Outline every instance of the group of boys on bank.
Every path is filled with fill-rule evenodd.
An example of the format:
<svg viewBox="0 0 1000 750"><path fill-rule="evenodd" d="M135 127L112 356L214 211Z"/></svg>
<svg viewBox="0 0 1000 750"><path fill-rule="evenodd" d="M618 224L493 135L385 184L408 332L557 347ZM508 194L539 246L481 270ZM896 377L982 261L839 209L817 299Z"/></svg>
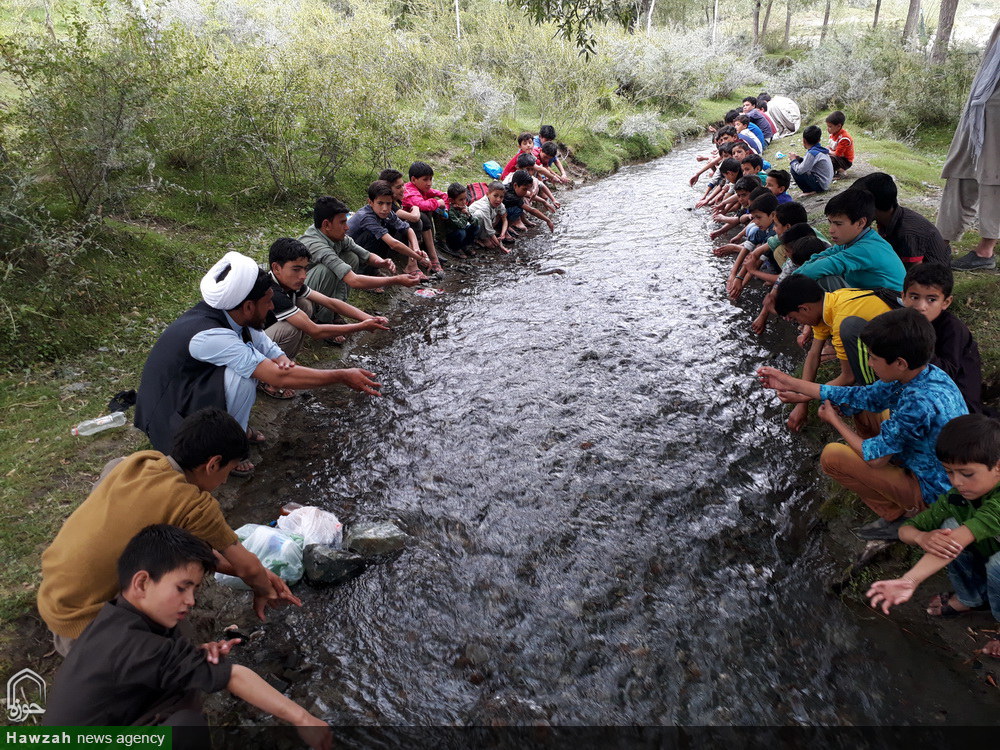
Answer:
<svg viewBox="0 0 1000 750"><path fill-rule="evenodd" d="M696 206L709 206L721 228L711 232L713 239L740 227L738 235L714 251L717 256L736 255L725 286L733 301L754 278L770 287L751 329L761 334L773 314L801 326L800 343L808 347L800 378L766 366L757 371L762 384L793 406L786 425L796 432L807 422L809 402L819 400L818 416L844 440L826 445L820 459L823 472L859 496L878 517L854 531L864 541L900 541L921 547L927 553L901 579L874 582L868 593L872 605L888 609L909 600L920 583L945 567L953 589L931 597L926 613L945 618L985 609L1000 621L1000 423L983 412L980 352L967 326L949 311L953 286L951 249L936 226L916 212L899 205L893 177L877 172L863 176L825 204L829 240L809 224L806 208L787 193L793 179L805 196L827 191L836 173L842 175L853 166L854 148L841 111L826 117L831 148L820 145L821 130L813 125L803 131L804 158L791 154L791 171L768 169L762 155L778 129L751 134L755 122L747 113L767 117L765 96L744 99L744 113L729 112L725 121L737 123L717 130L710 162L692 180L717 165L719 175ZM816 379L825 356L840 363L834 377L823 384ZM982 652L1000 658L1000 640L990 640Z"/></svg>
<svg viewBox="0 0 1000 750"><path fill-rule="evenodd" d="M205 575L214 571L241 578L253 591L253 610L262 621L268 608L302 602L238 540L212 494L231 474L248 475L256 469L249 459L250 444L266 443L266 435L248 425L257 390L277 399L294 399L296 390L340 383L373 396L381 395L373 373L360 369L315 369L294 362L307 337L337 343L358 330L388 330L388 319L367 313L348 303L350 289L375 290L394 285L409 287L443 276L441 251L459 259L483 250L506 251L538 218L554 229L548 214L560 207L546 184L569 182L558 158L554 128L543 125L538 136L523 133L518 140L519 151L498 181L465 186L454 182L445 193L431 188L433 169L421 161L411 165L407 184L399 171L385 170L368 188L368 203L351 217L345 204L329 196L315 201L312 224L299 239L280 238L270 246L266 270L242 253L228 252L200 280L201 300L164 330L149 353L138 392L135 424L148 435L153 448L108 463L87 499L71 514L43 556L37 607L53 636L56 651L65 658L49 695L44 722L51 725L162 724L188 728L174 737L175 747L208 747L206 719L200 709L201 693L224 690L294 725L310 747L329 748L332 741L328 725L283 695L252 671L225 659L239 639L195 645L177 626L193 608L195 591ZM407 265L397 274L393 253Z"/></svg>

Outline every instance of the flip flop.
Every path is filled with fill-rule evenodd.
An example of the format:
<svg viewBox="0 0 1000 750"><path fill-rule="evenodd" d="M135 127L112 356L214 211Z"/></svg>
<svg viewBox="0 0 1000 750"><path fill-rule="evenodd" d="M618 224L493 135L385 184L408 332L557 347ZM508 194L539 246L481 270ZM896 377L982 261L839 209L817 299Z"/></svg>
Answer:
<svg viewBox="0 0 1000 750"><path fill-rule="evenodd" d="M266 442L266 437L259 431L253 428L248 427L247 434L248 441L252 444L261 444Z"/></svg>
<svg viewBox="0 0 1000 750"><path fill-rule="evenodd" d="M950 603L951 598L955 595L953 591L946 591L935 595L928 604L928 610L935 602L940 608L939 614L933 614L927 610L927 614L933 617L940 617L945 619L949 619L968 614L972 612L988 610L990 605L984 604L965 610L956 610Z"/></svg>
<svg viewBox="0 0 1000 750"><path fill-rule="evenodd" d="M248 460L240 463L230 473L231 476L242 477L247 477L252 476L255 470L255 465Z"/></svg>
<svg viewBox="0 0 1000 750"><path fill-rule="evenodd" d="M297 395L295 389L277 388L261 381L257 385L259 391L272 398L279 400L284 400L293 399Z"/></svg>

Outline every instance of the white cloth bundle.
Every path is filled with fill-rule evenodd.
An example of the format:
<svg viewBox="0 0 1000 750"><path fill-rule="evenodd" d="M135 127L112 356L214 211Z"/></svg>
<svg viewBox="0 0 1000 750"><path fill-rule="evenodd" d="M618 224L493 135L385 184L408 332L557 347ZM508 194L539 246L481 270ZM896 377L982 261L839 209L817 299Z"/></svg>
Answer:
<svg viewBox="0 0 1000 750"><path fill-rule="evenodd" d="M238 307L246 298L255 285L259 272L259 267L253 259L234 251L230 251L204 275L200 283L200 289L203 300L213 308L226 311ZM230 270L221 281L216 278L225 271L228 266Z"/></svg>

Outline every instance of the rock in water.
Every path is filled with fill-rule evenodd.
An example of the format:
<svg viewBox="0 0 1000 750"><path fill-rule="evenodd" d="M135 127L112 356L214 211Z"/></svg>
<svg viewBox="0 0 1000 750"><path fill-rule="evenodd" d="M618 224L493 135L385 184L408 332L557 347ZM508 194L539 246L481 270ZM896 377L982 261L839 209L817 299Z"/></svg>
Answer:
<svg viewBox="0 0 1000 750"><path fill-rule="evenodd" d="M350 580L359 575L367 565L365 558L361 555L323 545L310 545L305 548L303 559L306 577L312 583L337 584Z"/></svg>
<svg viewBox="0 0 1000 750"><path fill-rule="evenodd" d="M347 531L343 546L364 556L384 555L403 549L410 538L405 532L391 522L382 521L380 522L360 523L351 526Z"/></svg>

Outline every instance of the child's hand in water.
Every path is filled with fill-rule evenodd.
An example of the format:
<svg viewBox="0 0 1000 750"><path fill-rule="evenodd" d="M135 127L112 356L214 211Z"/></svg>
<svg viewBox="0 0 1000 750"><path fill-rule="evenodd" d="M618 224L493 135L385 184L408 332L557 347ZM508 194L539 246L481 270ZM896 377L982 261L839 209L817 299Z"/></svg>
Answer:
<svg viewBox="0 0 1000 750"><path fill-rule="evenodd" d="M916 588L916 583L907 578L878 581L872 584L866 595L870 600L870 605L876 609L880 603L883 613L888 614L890 607L904 603L910 599Z"/></svg>

